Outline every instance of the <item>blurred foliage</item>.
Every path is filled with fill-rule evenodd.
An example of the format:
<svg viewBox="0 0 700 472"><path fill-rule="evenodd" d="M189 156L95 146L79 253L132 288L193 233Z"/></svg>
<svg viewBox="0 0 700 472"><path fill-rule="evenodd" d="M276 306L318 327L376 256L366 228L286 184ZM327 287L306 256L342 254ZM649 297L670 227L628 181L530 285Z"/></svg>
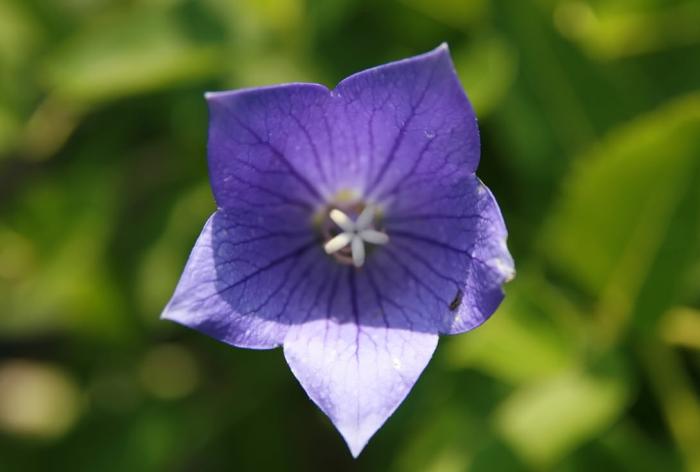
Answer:
<svg viewBox="0 0 700 472"><path fill-rule="evenodd" d="M331 470L460 471L535 470L700 471L700 3L695 0L471 0L0 0L0 471ZM205 165L206 112L203 91L294 81L333 83L354 71L431 49L444 40L450 45L458 71L479 115L484 149L480 175L495 192L505 213L518 272L502 307L485 326L465 335L445 339L412 394L354 463L329 423L305 397L277 351L255 352L231 349L198 334L158 320L193 243L213 205Z"/></svg>

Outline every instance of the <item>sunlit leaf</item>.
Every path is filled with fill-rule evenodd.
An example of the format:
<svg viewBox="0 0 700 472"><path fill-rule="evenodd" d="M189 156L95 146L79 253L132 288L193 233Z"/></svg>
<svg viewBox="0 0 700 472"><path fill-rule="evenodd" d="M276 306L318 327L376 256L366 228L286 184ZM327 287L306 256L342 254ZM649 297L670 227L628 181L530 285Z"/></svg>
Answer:
<svg viewBox="0 0 700 472"><path fill-rule="evenodd" d="M653 112L616 131L586 155L582 156L563 189L563 195L543 233L541 240L542 255L566 278L575 282L592 296L600 296L600 314L604 322L610 322L609 330L612 334L625 323L640 297L639 317L651 322L672 303L691 260L697 238L700 213L697 208L700 143L700 96L692 95Z"/></svg>
<svg viewBox="0 0 700 472"><path fill-rule="evenodd" d="M4 68L17 66L19 63L24 62L29 58L29 54L36 46L39 41L41 33L39 27L29 13L26 11L22 1L12 0L4 0L0 5L0 63Z"/></svg>
<svg viewBox="0 0 700 472"><path fill-rule="evenodd" d="M394 470L399 471L414 472L455 472L465 470L470 462L475 451L474 440L478 433L475 427L475 421L465 409L443 408L439 415L433 417L430 423L425 425L415 434L408 438L406 451L397 457ZM471 444L466 443L471 439Z"/></svg>
<svg viewBox="0 0 700 472"><path fill-rule="evenodd" d="M454 62L461 80L478 115L482 118L488 115L490 111L498 105L511 86L515 78L517 62L513 48L502 38L498 36L482 37L470 44L467 49L458 49L454 51Z"/></svg>
<svg viewBox="0 0 700 472"><path fill-rule="evenodd" d="M428 16L451 26L461 28L466 28L470 25L482 19L488 10L489 4L489 0L477 0L471 1L449 0L437 2L429 0L400 0L405 4Z"/></svg>
<svg viewBox="0 0 700 472"><path fill-rule="evenodd" d="M612 59L645 53L680 45L696 43L700 40L700 30L697 26L700 21L700 4L694 1L688 0L676 4L672 2L662 3L660 7L655 9L641 9L634 1L621 5L617 2L600 3L597 8L593 8L588 2L580 0L568 0L559 3L554 11L554 21L561 33L568 37L577 41L592 56L604 59Z"/></svg>
<svg viewBox="0 0 700 472"><path fill-rule="evenodd" d="M660 333L663 340L671 344L693 348L700 350L700 310L687 307L677 307L666 312L660 324Z"/></svg>
<svg viewBox="0 0 700 472"><path fill-rule="evenodd" d="M687 469L693 471L700 469L700 450L698 446L700 442L700 403L692 378L685 369L681 357L669 347L655 340L640 343L638 350L641 363L645 369L651 385L651 389L660 404L666 425L670 430Z"/></svg>
<svg viewBox="0 0 700 472"><path fill-rule="evenodd" d="M149 315L149 322L158 323L157 318L152 314L160 312L171 295L181 270L184 265L186 256L193 245L194 239L208 217L214 210L214 204L208 185L202 184L183 194L174 207L162 235L145 254L142 264L137 273L136 293L143 312Z"/></svg>
<svg viewBox="0 0 700 472"><path fill-rule="evenodd" d="M250 15L249 21L253 21L258 22L270 30L288 30L296 28L303 17L302 15L304 4L301 0L243 0L240 5L245 12Z"/></svg>
<svg viewBox="0 0 700 472"><path fill-rule="evenodd" d="M522 387L514 392L501 407L495 417L496 427L521 456L531 464L538 467L550 467L582 443L593 438L611 424L620 414L627 401L628 394L625 382L620 376L614 375L599 376L576 370L572 370L547 380Z"/></svg>
<svg viewBox="0 0 700 472"><path fill-rule="evenodd" d="M110 223L114 208L114 201L108 188L112 183L107 175L97 172L85 175L89 178L61 187L45 183L41 187L29 189L3 232L4 242L11 245L0 253L0 263L6 273L0 276L0 293L5 295L0 300L0 329L6 335L16 336L67 329L108 337L123 334L127 319L124 315L123 303L115 289L112 277L104 261L111 228Z"/></svg>
<svg viewBox="0 0 700 472"><path fill-rule="evenodd" d="M0 160L4 152L9 150L16 144L20 128L20 123L18 118L11 111L4 108L0 104Z"/></svg>
<svg viewBox="0 0 700 472"><path fill-rule="evenodd" d="M535 276L526 272L519 274L507 288L507 296L496 314L485 324L473 332L444 340L448 343L447 359L451 366L476 368L506 382L515 384L552 375L570 366L575 358L574 334L555 324L553 319L572 309L562 302L553 303L547 300L545 291L551 290L541 282L537 283Z"/></svg>
<svg viewBox="0 0 700 472"><path fill-rule="evenodd" d="M218 69L220 60L215 47L195 44L189 39L168 14L136 14L97 22L88 26L55 51L50 57L46 67L45 80L47 87L61 99L72 99L84 102L96 102L151 91L185 81L214 75Z"/></svg>

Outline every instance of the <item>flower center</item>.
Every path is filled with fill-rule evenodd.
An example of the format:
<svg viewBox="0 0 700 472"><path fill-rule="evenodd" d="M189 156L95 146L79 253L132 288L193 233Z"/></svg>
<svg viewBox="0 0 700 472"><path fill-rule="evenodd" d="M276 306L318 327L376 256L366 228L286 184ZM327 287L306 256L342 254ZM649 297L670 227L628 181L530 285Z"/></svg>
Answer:
<svg viewBox="0 0 700 472"><path fill-rule="evenodd" d="M377 208L370 205L357 205L353 207L341 208L331 206L321 225L321 229L324 239L324 249L327 254L331 255L339 262L360 268L364 264L367 251L366 245L385 245L389 240L388 235L377 227Z"/></svg>

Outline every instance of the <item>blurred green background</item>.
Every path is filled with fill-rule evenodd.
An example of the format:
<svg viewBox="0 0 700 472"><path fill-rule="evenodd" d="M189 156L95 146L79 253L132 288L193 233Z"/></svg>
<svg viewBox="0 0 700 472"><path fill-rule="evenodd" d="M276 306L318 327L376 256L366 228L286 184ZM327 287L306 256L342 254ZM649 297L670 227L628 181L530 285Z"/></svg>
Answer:
<svg viewBox="0 0 700 472"><path fill-rule="evenodd" d="M638 471L700 470L700 2L696 0L234 0L0 0L0 471L374 470L379 471L619 470ZM460 76L479 116L483 142L482 179L495 191L506 217L519 276L507 286L506 301L488 324L466 335L443 338L434 359L406 401L355 462L328 421L305 396L277 350L257 352L232 348L158 318L204 221L214 207L207 180L205 91L295 81L335 83L351 72L432 49L448 41Z"/></svg>

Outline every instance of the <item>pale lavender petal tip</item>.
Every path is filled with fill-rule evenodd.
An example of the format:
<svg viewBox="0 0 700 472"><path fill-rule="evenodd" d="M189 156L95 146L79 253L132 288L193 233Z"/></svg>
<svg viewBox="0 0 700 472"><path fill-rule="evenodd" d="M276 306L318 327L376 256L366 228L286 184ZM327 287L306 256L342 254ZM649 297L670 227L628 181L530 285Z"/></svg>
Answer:
<svg viewBox="0 0 700 472"><path fill-rule="evenodd" d="M208 155L211 183L218 210L205 225L163 316L240 348L268 349L282 345L288 364L310 398L322 409L342 434L354 457L402 402L430 360L440 334L457 334L480 325L495 311L503 297L502 285L514 276L513 262L506 246L507 231L494 196L474 174L479 162L479 136L476 118L455 73L446 44L428 53L363 71L346 78L332 91L321 85L302 83L206 94L210 112Z"/></svg>
<svg viewBox="0 0 700 472"><path fill-rule="evenodd" d="M404 399L429 361L437 345L438 336L434 334L391 329L386 327L360 326L350 323L341 324L326 320L317 320L294 327L290 330L284 344L284 353L290 368L310 397L330 419L343 436L353 456L357 457L368 441Z"/></svg>

